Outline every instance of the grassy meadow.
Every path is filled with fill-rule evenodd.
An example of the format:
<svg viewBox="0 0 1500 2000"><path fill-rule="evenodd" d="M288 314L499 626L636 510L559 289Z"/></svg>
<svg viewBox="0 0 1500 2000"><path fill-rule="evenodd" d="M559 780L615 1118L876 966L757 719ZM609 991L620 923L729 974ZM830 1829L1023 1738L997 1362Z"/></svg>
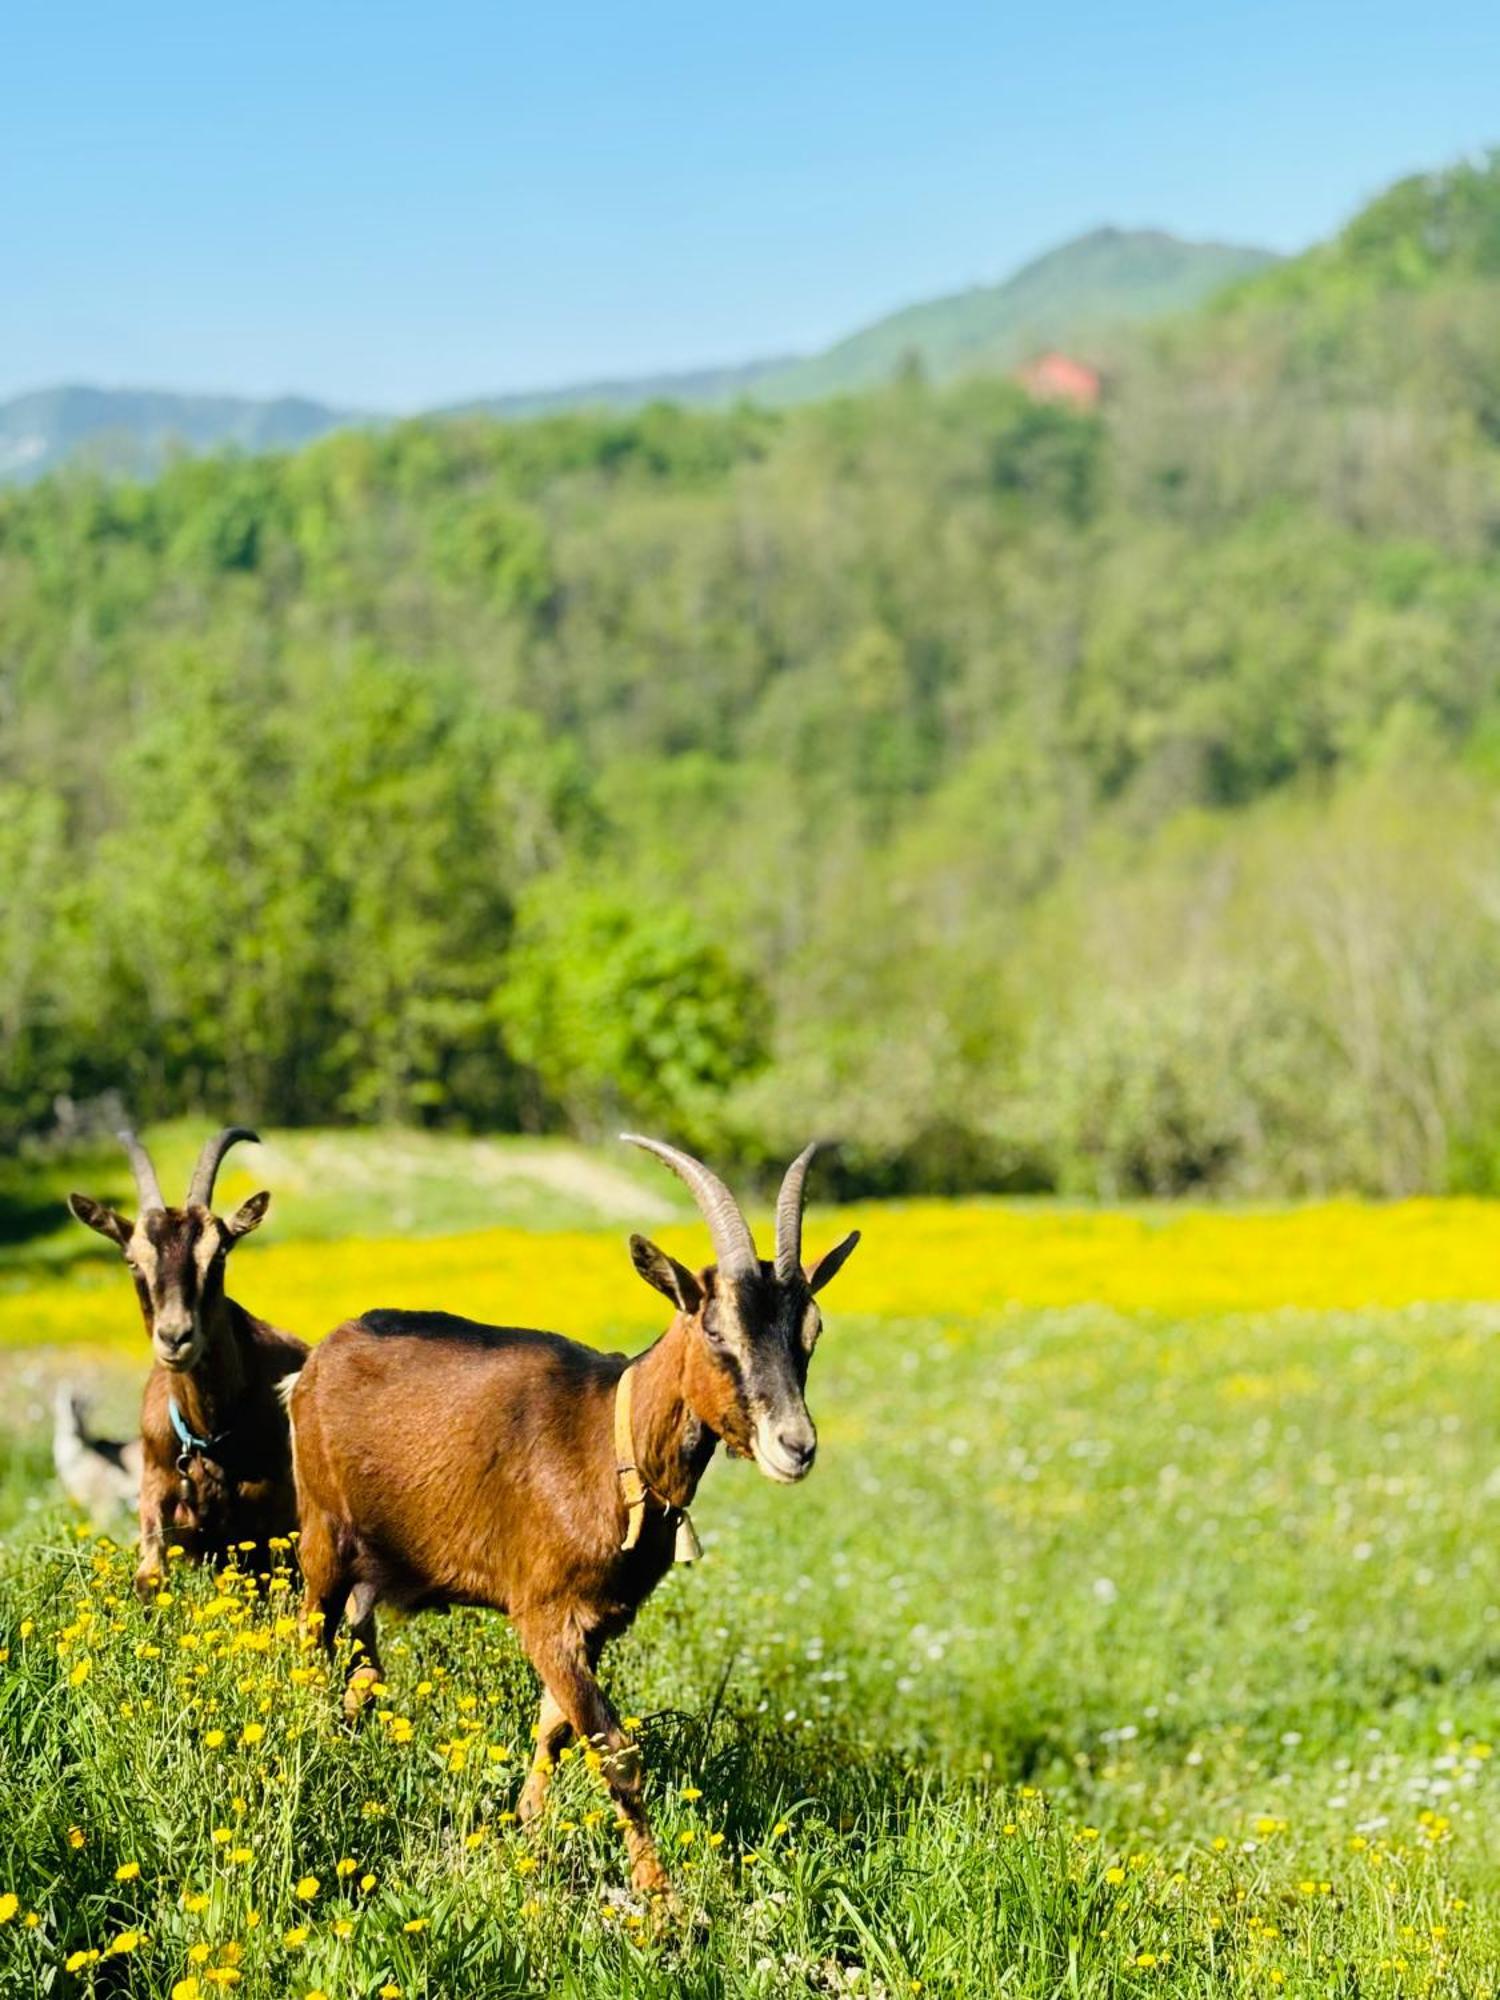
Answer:
<svg viewBox="0 0 1500 2000"><path fill-rule="evenodd" d="M970 1201L877 1204L809 1217L808 1244L857 1223L866 1242L833 1288L809 1390L823 1449L804 1487L775 1490L746 1465L715 1464L694 1509L706 1560L669 1578L605 1665L619 1707L640 1719L651 1807L686 1909L664 1921L628 1893L621 1843L588 1760L569 1758L542 1823L522 1836L512 1816L534 1715L534 1681L501 1618L471 1612L388 1623L388 1694L353 1735L296 1629L290 1572L261 1601L243 1578L176 1572L158 1604L136 1604L128 1548L72 1517L50 1483L45 1433L50 1386L60 1373L94 1383L103 1409L126 1413L145 1360L126 1279L83 1232L19 1226L20 1197L0 1191L0 1365L6 1372L0 1509L0 1995L205 1996L734 1995L1488 1995L1499 1976L1500 1597L1494 1552L1500 1464L1496 1211L1480 1203L1332 1204L1293 1211L1102 1211ZM233 1267L236 1296L312 1336L359 1307L420 1301L641 1346L661 1322L622 1249L629 1225L700 1256L703 1239L658 1171L566 1149L415 1145L381 1176L369 1141L305 1136L238 1159L222 1202L267 1183L284 1199ZM68 1178L121 1196L119 1168L104 1156L27 1170L41 1210Z"/></svg>

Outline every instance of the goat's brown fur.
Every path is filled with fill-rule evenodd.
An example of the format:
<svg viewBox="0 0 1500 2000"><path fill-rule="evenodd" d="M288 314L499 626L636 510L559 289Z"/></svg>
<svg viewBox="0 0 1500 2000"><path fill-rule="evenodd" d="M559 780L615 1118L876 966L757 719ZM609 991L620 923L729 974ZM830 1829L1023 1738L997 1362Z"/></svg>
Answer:
<svg viewBox="0 0 1500 2000"><path fill-rule="evenodd" d="M541 1331L486 1327L440 1314L373 1312L339 1326L314 1352L290 1394L307 1610L329 1651L347 1606L358 1647L350 1704L380 1675L374 1616L378 1601L421 1606L487 1605L507 1612L543 1683L536 1754L519 1803L523 1820L541 1808L554 1755L571 1732L596 1745L622 1821L636 1886L653 1891L667 1887L643 1808L638 1755L595 1677L603 1645L625 1629L673 1561L675 1530L719 1441L787 1484L809 1469L816 1444L802 1390L820 1320L813 1296L854 1247L851 1237L815 1265L780 1276L770 1263L727 1277L714 1265L694 1274L638 1237L631 1242L638 1270L678 1306L666 1333L634 1363ZM616 1388L632 1365L634 1458L651 1496L638 1544L622 1550L626 1520L612 1436Z"/></svg>

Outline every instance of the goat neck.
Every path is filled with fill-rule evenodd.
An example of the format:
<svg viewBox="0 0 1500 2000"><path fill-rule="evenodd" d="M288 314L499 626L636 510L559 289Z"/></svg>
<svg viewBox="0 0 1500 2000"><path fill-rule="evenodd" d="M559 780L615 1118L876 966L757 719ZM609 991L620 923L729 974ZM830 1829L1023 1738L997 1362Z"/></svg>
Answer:
<svg viewBox="0 0 1500 2000"><path fill-rule="evenodd" d="M659 1340L631 1365L636 1373L632 1386L632 1428L637 1467L650 1492L676 1509L689 1507L719 1439L695 1413L689 1396L695 1327L683 1314L677 1314Z"/></svg>
<svg viewBox="0 0 1500 2000"><path fill-rule="evenodd" d="M170 1375L168 1387L188 1427L199 1436L212 1437L233 1428L234 1412L243 1395L247 1379L243 1341L243 1323L248 1317L243 1308L221 1295L212 1307L202 1357L193 1367Z"/></svg>

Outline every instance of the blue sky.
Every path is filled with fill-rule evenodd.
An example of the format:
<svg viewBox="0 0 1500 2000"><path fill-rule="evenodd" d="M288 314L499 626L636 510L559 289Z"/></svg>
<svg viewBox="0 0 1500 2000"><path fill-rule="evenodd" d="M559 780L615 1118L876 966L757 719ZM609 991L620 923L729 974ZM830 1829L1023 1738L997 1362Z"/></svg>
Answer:
<svg viewBox="0 0 1500 2000"><path fill-rule="evenodd" d="M1023 6L840 4L526 6L445 1L228 8L154 0L132 7L21 0L6 11L0 158L0 395L65 380L269 393L296 390L369 408L408 409L491 391L814 349L892 306L998 276L1069 235L1110 220L1295 249L1326 232L1390 179L1500 139L1500 6L1481 0L1422 6L1295 0Z"/></svg>

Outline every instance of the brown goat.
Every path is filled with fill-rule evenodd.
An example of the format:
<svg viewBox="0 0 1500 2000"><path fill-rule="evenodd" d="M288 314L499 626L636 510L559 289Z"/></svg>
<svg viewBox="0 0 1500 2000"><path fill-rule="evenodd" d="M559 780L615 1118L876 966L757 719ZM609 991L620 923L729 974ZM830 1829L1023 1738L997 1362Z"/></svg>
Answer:
<svg viewBox="0 0 1500 2000"><path fill-rule="evenodd" d="M256 1544L255 1562L266 1563L270 1538L289 1536L297 1525L288 1422L277 1384L303 1366L306 1344L258 1319L224 1294L224 1270L229 1250L262 1222L270 1194L255 1193L226 1221L212 1213L213 1186L224 1154L237 1140L257 1138L245 1128L229 1127L204 1144L183 1208L167 1207L148 1153L133 1133L121 1133L139 1189L140 1212L135 1222L83 1194L71 1193L68 1204L76 1218L117 1244L130 1268L154 1355L143 1398L139 1507L141 1554L135 1587L146 1595L160 1582L167 1545L176 1543L194 1560L220 1561L247 1541Z"/></svg>
<svg viewBox="0 0 1500 2000"><path fill-rule="evenodd" d="M441 1313L374 1311L341 1325L318 1347L289 1391L308 1613L330 1653L346 1605L358 1646L346 1702L352 1709L380 1676L374 1613L382 1599L413 1607L471 1604L506 1610L543 1684L536 1752L518 1807L524 1822L542 1807L554 1756L571 1732L596 1746L624 1828L636 1886L649 1891L668 1887L642 1805L639 1757L595 1677L599 1658L692 1538L685 1514L718 1441L780 1483L799 1481L812 1465L817 1438L803 1398L809 1359L822 1322L814 1297L852 1253L856 1232L804 1270L800 1247L803 1189L812 1146L788 1170L778 1202L775 1261L761 1262L741 1212L722 1182L692 1157L654 1141L631 1139L671 1165L692 1191L710 1228L717 1262L696 1274L638 1235L629 1243L637 1272L677 1308L665 1334L640 1357L603 1354L550 1332L485 1326Z"/></svg>

